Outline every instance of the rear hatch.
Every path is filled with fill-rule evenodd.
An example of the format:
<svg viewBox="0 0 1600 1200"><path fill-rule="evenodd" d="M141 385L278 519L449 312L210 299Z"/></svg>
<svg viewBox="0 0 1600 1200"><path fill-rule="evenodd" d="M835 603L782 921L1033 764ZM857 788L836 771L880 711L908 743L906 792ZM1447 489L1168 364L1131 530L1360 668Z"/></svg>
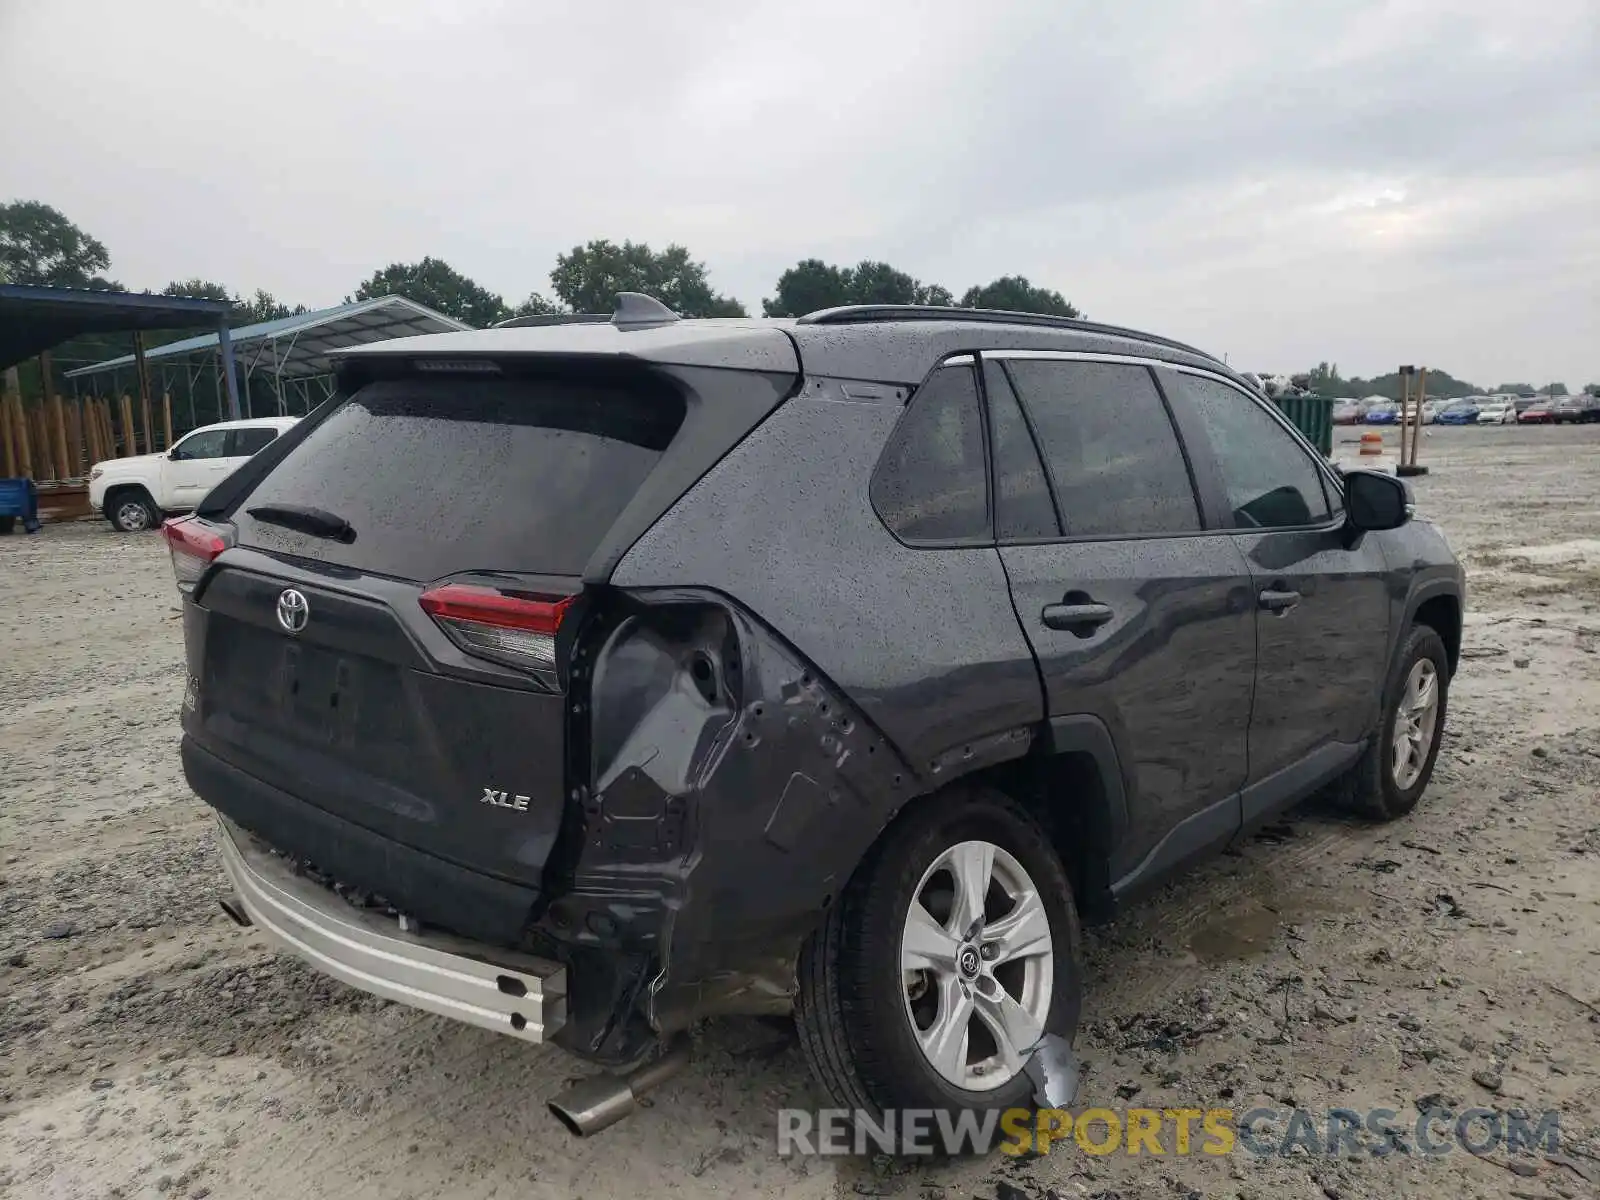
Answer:
<svg viewBox="0 0 1600 1200"><path fill-rule="evenodd" d="M669 455L685 419L686 391L662 374L500 377L469 374L394 378L364 385L319 424L233 508L234 541L193 595L205 615L197 710L186 717L186 730L204 749L282 791L366 829L475 870L534 885L559 829L563 808L567 714L555 634L596 548Z"/></svg>

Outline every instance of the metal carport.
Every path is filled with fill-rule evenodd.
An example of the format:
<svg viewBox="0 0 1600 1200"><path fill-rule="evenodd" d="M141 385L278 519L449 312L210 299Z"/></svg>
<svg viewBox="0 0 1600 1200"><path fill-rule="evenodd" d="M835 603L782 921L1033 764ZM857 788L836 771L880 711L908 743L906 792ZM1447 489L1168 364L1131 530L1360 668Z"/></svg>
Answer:
<svg viewBox="0 0 1600 1200"><path fill-rule="evenodd" d="M252 380L263 379L277 416L306 412L334 391L330 351L392 338L472 329L469 325L401 296L387 295L232 329L231 340L242 377L243 416L253 416ZM208 369L219 365L223 349L218 334L209 334L170 343L145 352L146 362L166 380L181 372L189 385L191 426L199 419L193 411L193 388ZM67 372L65 377L73 382L74 391L118 391L121 373L135 370L135 357L127 355Z"/></svg>

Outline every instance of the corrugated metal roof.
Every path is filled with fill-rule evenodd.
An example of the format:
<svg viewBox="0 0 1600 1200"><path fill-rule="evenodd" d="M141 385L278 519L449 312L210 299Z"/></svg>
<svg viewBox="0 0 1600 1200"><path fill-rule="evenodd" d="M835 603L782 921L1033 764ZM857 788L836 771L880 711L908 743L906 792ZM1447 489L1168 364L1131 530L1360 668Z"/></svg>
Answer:
<svg viewBox="0 0 1600 1200"><path fill-rule="evenodd" d="M392 338L468 330L473 327L401 296L389 295L257 323L230 330L230 340L241 369L263 368L286 377L298 378L327 374L332 370L327 355L334 350ZM197 357L209 359L216 351L220 335L213 333L169 343L145 352L149 363ZM131 366L135 356L128 355L66 372L66 378L82 378Z"/></svg>
<svg viewBox="0 0 1600 1200"><path fill-rule="evenodd" d="M0 283L0 367L7 367L80 334L158 329L213 324L232 308L231 302L188 297L169 297L129 292Z"/></svg>

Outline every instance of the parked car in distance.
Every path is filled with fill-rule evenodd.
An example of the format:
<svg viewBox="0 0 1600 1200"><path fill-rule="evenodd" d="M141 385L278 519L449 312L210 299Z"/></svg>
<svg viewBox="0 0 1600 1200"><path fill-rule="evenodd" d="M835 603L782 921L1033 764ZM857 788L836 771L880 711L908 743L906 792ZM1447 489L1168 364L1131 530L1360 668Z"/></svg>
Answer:
<svg viewBox="0 0 1600 1200"><path fill-rule="evenodd" d="M1443 399L1430 399L1423 402L1421 409L1421 423L1425 425L1434 423L1438 413L1450 402Z"/></svg>
<svg viewBox="0 0 1600 1200"><path fill-rule="evenodd" d="M355 987L615 1068L646 1065L641 1090L682 1059L682 1035L705 1015L791 1013L820 1088L845 1108L988 1111L1031 1103L1036 1054L1069 1053L1083 1005L1079 913L1098 918L1321 788L1372 820L1412 811L1433 773L1460 648L1464 576L1440 530L1414 513L1406 482L1378 471L1336 471L1259 391L1210 354L1128 329L972 310L856 305L786 321L684 321L655 301L624 295L611 321L404 338L336 352L340 398L165 529L182 595L188 685L180 716L185 778L215 811L234 918ZM551 1103L572 1130L593 1133L635 1106L629 1080L600 1076ZM433 520L409 519L420 487Z"/></svg>
<svg viewBox="0 0 1600 1200"><path fill-rule="evenodd" d="M1517 423L1522 424L1556 424L1556 406L1548 400L1537 399L1528 402L1527 406L1520 409L1517 414Z"/></svg>
<svg viewBox="0 0 1600 1200"><path fill-rule="evenodd" d="M1516 417L1514 403L1509 401L1494 401L1480 407L1476 419L1477 424L1504 424L1514 422Z"/></svg>
<svg viewBox="0 0 1600 1200"><path fill-rule="evenodd" d="M1554 419L1558 424L1600 422L1600 399L1584 394L1563 397L1556 401L1554 409Z"/></svg>
<svg viewBox="0 0 1600 1200"><path fill-rule="evenodd" d="M1365 423L1370 425L1387 424L1396 424L1399 419L1399 405L1393 402L1386 401L1372 404L1366 411L1364 419Z"/></svg>
<svg viewBox="0 0 1600 1200"><path fill-rule="evenodd" d="M1335 405L1332 415L1332 422L1336 425L1352 425L1361 423L1365 414L1363 409L1359 403L1354 401L1344 401Z"/></svg>
<svg viewBox="0 0 1600 1200"><path fill-rule="evenodd" d="M1456 400L1439 410L1435 418L1435 423L1443 425L1470 425L1476 423L1479 413L1477 404L1468 400Z"/></svg>
<svg viewBox="0 0 1600 1200"><path fill-rule="evenodd" d="M155 528L166 515L194 510L206 493L300 420L293 417L268 417L218 423L198 428L181 438L167 451L107 460L92 465L89 477L89 502L93 511L103 514L119 532L132 532Z"/></svg>

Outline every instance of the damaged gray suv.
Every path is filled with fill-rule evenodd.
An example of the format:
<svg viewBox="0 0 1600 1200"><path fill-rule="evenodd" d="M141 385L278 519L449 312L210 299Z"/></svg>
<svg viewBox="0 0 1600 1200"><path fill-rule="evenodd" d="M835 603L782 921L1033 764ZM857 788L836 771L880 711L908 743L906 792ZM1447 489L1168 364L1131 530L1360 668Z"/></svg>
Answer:
<svg viewBox="0 0 1600 1200"><path fill-rule="evenodd" d="M682 1061L688 1027L712 1014L792 1014L816 1078L837 1104L865 1110L1004 1108L1032 1101L1039 1054L1071 1045L1083 1002L1078 927L1323 788L1376 819L1407 814L1430 780L1459 654L1465 585L1445 538L1413 512L1400 479L1332 468L1262 394L1212 356L1156 336L1081 321L963 309L852 307L781 320L683 320L650 299L625 294L613 317L409 338L344 351L337 394L165 530L184 601L183 767L195 792L219 813L231 915L351 986L612 1067L552 1105L580 1133L604 1127Z"/></svg>

